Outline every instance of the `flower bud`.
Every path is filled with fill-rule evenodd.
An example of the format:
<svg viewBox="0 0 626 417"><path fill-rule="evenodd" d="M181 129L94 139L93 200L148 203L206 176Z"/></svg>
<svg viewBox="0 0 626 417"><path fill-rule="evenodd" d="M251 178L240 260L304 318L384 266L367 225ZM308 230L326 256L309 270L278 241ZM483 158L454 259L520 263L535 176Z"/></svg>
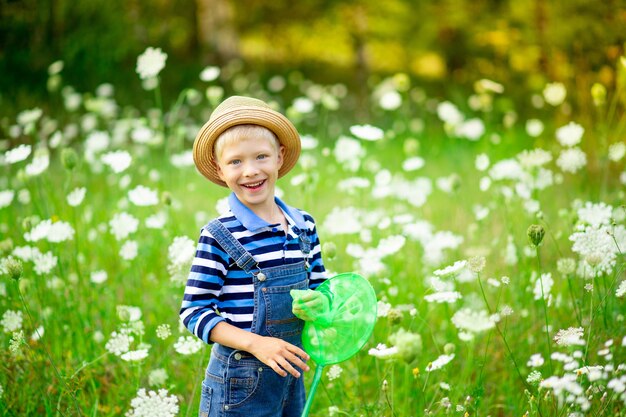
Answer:
<svg viewBox="0 0 626 417"><path fill-rule="evenodd" d="M594 83L591 88L591 95L595 106L599 107L600 106L604 105L606 101L606 96L607 92L605 86L599 83Z"/></svg>
<svg viewBox="0 0 626 417"><path fill-rule="evenodd" d="M161 201L164 205L171 206L172 202L172 198L171 194L167 191L164 191L161 195Z"/></svg>
<svg viewBox="0 0 626 417"><path fill-rule="evenodd" d="M73 148L64 148L61 153L61 161L63 165L68 171L72 171L78 163L78 155Z"/></svg>
<svg viewBox="0 0 626 417"><path fill-rule="evenodd" d="M527 229L527 235L529 240L532 245L536 247L540 245L545 235L545 231L543 226L534 224Z"/></svg>
<svg viewBox="0 0 626 417"><path fill-rule="evenodd" d="M387 318L390 325L392 325L397 324L401 322L403 316L401 311L395 308L391 308L393 309L390 309L387 315Z"/></svg>
<svg viewBox="0 0 626 417"><path fill-rule="evenodd" d="M12 251L13 247L13 243L12 239L8 238L1 241L0 242L0 255L8 254L8 253Z"/></svg>
<svg viewBox="0 0 626 417"><path fill-rule="evenodd" d="M323 246L322 251L324 255L324 257L330 260L334 259L337 253L337 248L334 242L327 242L323 244Z"/></svg>
<svg viewBox="0 0 626 417"><path fill-rule="evenodd" d="M420 148L420 144L418 140L413 138L409 138L404 141L403 145L403 149L405 153L405 154L410 155L416 154Z"/></svg>
<svg viewBox="0 0 626 417"><path fill-rule="evenodd" d="M445 354L448 355L455 353L456 347L455 345L451 343L447 343L444 347L443 349Z"/></svg>
<svg viewBox="0 0 626 417"><path fill-rule="evenodd" d="M422 340L420 334L412 333L403 329L401 329L389 337L390 342L396 346L398 350L398 356L408 364L412 363L418 357L422 350Z"/></svg>
<svg viewBox="0 0 626 417"><path fill-rule="evenodd" d="M16 280L16 281L20 279L23 273L23 266L21 261L12 257L9 257L4 260L3 265L4 263L4 268L11 279Z"/></svg>

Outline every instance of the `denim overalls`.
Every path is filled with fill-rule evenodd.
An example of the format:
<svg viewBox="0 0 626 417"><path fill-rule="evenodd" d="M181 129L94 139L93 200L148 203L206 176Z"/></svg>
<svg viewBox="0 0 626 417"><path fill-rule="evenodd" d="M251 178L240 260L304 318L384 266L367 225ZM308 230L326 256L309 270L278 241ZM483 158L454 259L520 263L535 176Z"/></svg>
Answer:
<svg viewBox="0 0 626 417"><path fill-rule="evenodd" d="M305 393L302 377L294 378L290 373L284 378L248 352L233 349L216 343L213 346L209 363L202 386L199 417L300 417L304 407ZM308 289L307 260L310 249L310 241L305 231L293 226L294 232L299 235L299 242L304 261L260 270L258 264L237 240L219 220L213 220L207 227L211 234L240 268L253 277L254 289L254 310L251 331L260 335L280 338L301 348L301 334L304 322L293 315L290 289Z"/></svg>

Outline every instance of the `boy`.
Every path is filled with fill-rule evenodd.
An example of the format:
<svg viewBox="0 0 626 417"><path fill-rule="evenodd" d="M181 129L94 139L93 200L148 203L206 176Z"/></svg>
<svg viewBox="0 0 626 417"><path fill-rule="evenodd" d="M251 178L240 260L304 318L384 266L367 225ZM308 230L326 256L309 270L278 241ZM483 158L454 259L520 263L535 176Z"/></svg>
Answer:
<svg viewBox="0 0 626 417"><path fill-rule="evenodd" d="M301 416L305 395L300 370L308 372L308 356L301 348L302 318L309 320L316 307L323 308L323 297L317 292L308 292L304 305L292 307L291 289L315 289L326 277L314 221L307 213L288 206L275 196L275 182L295 165L300 153L300 138L292 122L260 100L233 95L218 106L196 137L193 149L194 161L199 171L211 181L232 191L228 199L230 210L202 228L196 254L189 276L180 312L183 323L191 332L208 344L213 344L210 360L202 386L200 416Z"/></svg>

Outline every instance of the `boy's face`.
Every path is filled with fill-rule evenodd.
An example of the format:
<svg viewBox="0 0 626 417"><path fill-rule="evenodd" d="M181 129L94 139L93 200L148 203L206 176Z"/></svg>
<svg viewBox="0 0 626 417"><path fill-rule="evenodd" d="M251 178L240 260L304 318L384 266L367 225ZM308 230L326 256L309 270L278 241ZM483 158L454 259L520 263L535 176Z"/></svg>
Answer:
<svg viewBox="0 0 626 417"><path fill-rule="evenodd" d="M252 210L266 208L274 202L275 183L278 177L278 172L283 162L284 147L277 148L269 139L257 137L246 137L243 139L224 145L220 156L218 154L217 170L220 177L237 196L240 201Z"/></svg>

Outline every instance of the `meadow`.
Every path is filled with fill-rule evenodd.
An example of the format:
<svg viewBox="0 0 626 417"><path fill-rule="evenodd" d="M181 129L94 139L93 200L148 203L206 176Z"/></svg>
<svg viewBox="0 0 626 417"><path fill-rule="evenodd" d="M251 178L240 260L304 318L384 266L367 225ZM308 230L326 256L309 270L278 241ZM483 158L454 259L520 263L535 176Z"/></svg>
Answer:
<svg viewBox="0 0 626 417"><path fill-rule="evenodd" d="M568 101L569 94L561 83L547 83L542 91L529 92L526 112L498 105L506 99L507 87L490 80L476 80L473 90L462 98L430 97L403 73L379 80L370 93L368 123L358 123L350 110L351 96L343 85L319 85L296 74L274 76L267 80L229 68L207 67L199 76L201 87L189 87L170 103L162 101L158 77L166 62L137 69L145 89L144 108L116 101L116 85L102 84L94 92L79 92L61 80L62 62L50 66L50 102L3 119L0 189L0 412L7 416L197 416L200 388L210 350L180 325L178 311L200 228L224 209L228 192L209 183L195 169L190 152L195 134L225 94L235 93L269 100L292 119L302 135L303 151L297 168L277 183L282 197L291 205L306 209L316 220L328 275L354 270L368 279L378 295L378 321L370 341L354 358L326 369L312 409L312 416L414 417L419 416L626 416L626 278L624 273L626 150L620 92L598 85L590 92L597 107L592 123L581 123Z"/></svg>

